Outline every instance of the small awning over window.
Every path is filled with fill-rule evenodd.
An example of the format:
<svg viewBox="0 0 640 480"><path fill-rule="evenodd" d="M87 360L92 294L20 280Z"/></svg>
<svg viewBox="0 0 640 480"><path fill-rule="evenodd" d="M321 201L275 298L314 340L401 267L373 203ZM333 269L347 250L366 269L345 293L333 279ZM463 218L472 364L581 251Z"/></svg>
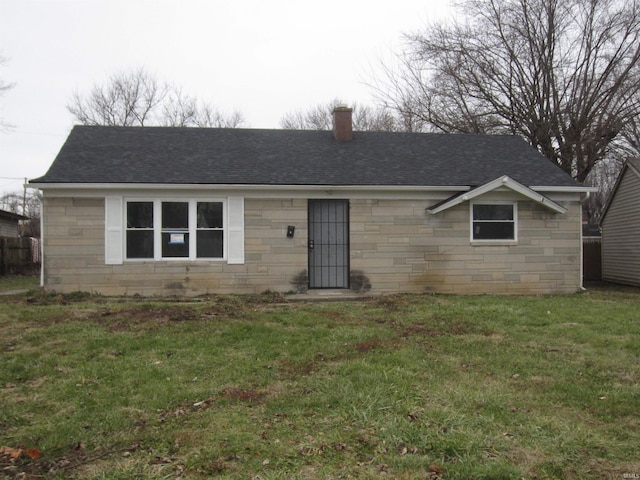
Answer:
<svg viewBox="0 0 640 480"><path fill-rule="evenodd" d="M540 194L505 175L485 184L468 191L459 193L426 209L430 214L436 214L443 211L460 204L474 199L482 195L502 188L506 188L522 195L530 200L535 202L557 213L563 214L568 211L565 207Z"/></svg>

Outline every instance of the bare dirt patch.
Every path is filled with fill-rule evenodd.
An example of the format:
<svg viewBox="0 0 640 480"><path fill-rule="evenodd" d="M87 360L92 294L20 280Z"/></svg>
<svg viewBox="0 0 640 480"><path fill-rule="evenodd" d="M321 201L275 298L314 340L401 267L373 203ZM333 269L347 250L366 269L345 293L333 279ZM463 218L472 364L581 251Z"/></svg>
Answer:
<svg viewBox="0 0 640 480"><path fill-rule="evenodd" d="M234 401L238 401L244 403L256 403L263 399L266 395L266 393L262 391L232 387L229 387L224 390L223 394L226 399Z"/></svg>
<svg viewBox="0 0 640 480"><path fill-rule="evenodd" d="M402 336L406 338L417 337L438 337L451 335L455 336L459 336L471 334L478 334L488 336L493 335L492 331L481 327L466 320L448 320L435 317L427 323L417 323L402 327Z"/></svg>

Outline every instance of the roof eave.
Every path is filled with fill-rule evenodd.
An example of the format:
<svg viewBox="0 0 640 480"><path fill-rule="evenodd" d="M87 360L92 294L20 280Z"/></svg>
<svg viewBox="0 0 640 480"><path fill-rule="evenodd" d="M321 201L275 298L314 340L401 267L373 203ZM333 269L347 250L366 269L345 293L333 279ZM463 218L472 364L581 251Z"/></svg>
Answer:
<svg viewBox="0 0 640 480"><path fill-rule="evenodd" d="M592 187L580 185L575 186L534 186L528 187L532 190L539 192L569 193L594 193L598 191L598 187Z"/></svg>
<svg viewBox="0 0 640 480"><path fill-rule="evenodd" d="M71 183L38 182L29 184L30 187L45 190L103 190L107 189L128 190L168 190L177 189L196 190L209 189L214 190L249 189L270 191L281 190L311 190L324 191L328 190L339 191L361 191L372 190L395 191L422 191L427 192L466 191L470 190L471 186L451 185L424 186L420 185L335 185L329 184L323 185L249 184L176 184L154 183Z"/></svg>

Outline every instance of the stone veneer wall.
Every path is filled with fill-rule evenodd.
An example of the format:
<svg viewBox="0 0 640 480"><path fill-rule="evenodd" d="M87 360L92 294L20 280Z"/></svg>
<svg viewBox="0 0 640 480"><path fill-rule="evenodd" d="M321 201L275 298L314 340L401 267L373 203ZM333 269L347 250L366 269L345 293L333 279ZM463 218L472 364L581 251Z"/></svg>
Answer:
<svg viewBox="0 0 640 480"><path fill-rule="evenodd" d="M556 215L530 202L519 202L519 239L516 245L472 245L469 239L469 205L465 203L433 216L426 213L425 208L434 202L413 200L371 200L351 199L350 216L352 289L373 293L418 292L469 293L564 293L577 291L581 286L580 204L571 201L567 215ZM44 220L44 279L47 290L62 292L85 291L107 295L194 295L210 293L258 293L266 291L304 291L306 287L307 252L307 199L245 199L245 265L229 265L222 261L189 262L181 261L162 261L126 262L122 265L104 265L104 198L65 198L45 197L43 208ZM294 239L285 237L288 224L296 227Z"/></svg>
<svg viewBox="0 0 640 480"><path fill-rule="evenodd" d="M211 293L258 293L266 291L295 291L307 266L306 231L307 203L305 199L291 200L245 200L245 265L229 265L223 261L144 261L126 262L122 265L105 265L104 258L105 243L104 198L45 198L43 206L44 223L43 234L44 246L44 281L46 289L59 292L86 291L107 295L195 295ZM297 225L294 238L286 238L287 225Z"/></svg>
<svg viewBox="0 0 640 480"><path fill-rule="evenodd" d="M564 215L557 215L532 202L522 201L518 203L518 240L514 245L507 242L488 245L470 241L470 206L465 203L434 215L426 214L424 202L415 201L372 200L361 202L351 202L351 269L364 272L375 292L430 292L475 294L479 293L520 294L567 293L578 291L581 285L581 208L578 202L568 203L569 211Z"/></svg>

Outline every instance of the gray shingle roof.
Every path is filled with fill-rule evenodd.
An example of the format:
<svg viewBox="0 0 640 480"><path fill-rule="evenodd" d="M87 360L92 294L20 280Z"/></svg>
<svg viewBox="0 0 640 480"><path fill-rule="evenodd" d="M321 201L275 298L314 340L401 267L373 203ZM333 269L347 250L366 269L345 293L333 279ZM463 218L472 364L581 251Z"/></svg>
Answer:
<svg viewBox="0 0 640 480"><path fill-rule="evenodd" d="M348 142L336 142L331 132L247 129L75 126L48 172L32 183L143 183L166 184L206 184L404 186L478 186L505 174L526 186L577 187L577 183L519 137L509 136L376 132L355 132L353 140Z"/></svg>

